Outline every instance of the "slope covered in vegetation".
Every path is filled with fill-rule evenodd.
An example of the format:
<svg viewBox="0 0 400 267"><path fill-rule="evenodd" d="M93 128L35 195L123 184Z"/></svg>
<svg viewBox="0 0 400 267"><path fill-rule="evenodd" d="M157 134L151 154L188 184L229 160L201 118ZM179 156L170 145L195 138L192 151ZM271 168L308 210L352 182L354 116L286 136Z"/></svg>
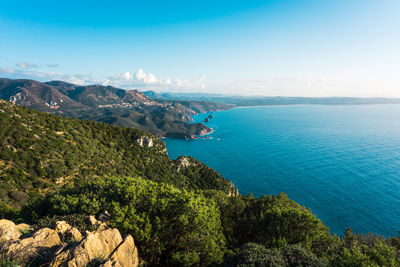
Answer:
<svg viewBox="0 0 400 267"><path fill-rule="evenodd" d="M400 237L386 238L371 234L365 235L353 234L349 228L342 237L331 235L328 228L306 208L289 199L285 194L256 198L251 195L245 196L236 195L231 183L200 162L190 157L181 157L173 162L167 155L162 141L143 131L97 123L54 116L14 105L5 101L0 101L0 183L1 203L0 216L18 222L27 222L38 228L48 226L56 220L64 220L82 230L87 215L100 213L107 209L111 214L109 224L126 235L130 234L134 237L142 264L152 266L205 266L209 265L244 266L400 266ZM11 258L6 263L13 263Z"/></svg>
<svg viewBox="0 0 400 267"><path fill-rule="evenodd" d="M218 173L192 158L186 157L182 167L182 158L172 161L168 156L163 142L159 139L146 132L130 128L125 128L89 121L85 121L55 116L12 104L6 101L0 100L0 189L1 203L11 206L19 206L25 203L30 197L37 196L40 192L59 184L67 182L75 177L84 178L90 175L107 175L138 176L155 181L173 184L178 187L196 189L217 188L228 193L233 189L232 184Z"/></svg>
<svg viewBox="0 0 400 267"><path fill-rule="evenodd" d="M212 131L202 123L186 123L191 120L191 116L198 113L227 109L228 106L214 102L174 100L164 101L153 99L136 90L126 90L110 86L94 85L82 86L61 81L53 81L44 83L32 80L20 79L15 80L11 79L0 78L0 97L15 104L21 105L53 114L74 118L91 120L126 127L131 127L144 130L160 137L192 138L196 135L202 134Z"/></svg>

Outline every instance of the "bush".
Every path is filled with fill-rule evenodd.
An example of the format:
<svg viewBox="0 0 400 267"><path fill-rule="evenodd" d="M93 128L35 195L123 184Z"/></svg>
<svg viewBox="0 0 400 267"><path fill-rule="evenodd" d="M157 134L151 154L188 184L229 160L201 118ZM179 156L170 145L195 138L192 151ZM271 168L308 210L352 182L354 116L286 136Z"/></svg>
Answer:
<svg viewBox="0 0 400 267"><path fill-rule="evenodd" d="M214 202L199 194L178 189L170 185L153 182L139 178L119 177L92 178L88 181L64 186L58 193L50 195L43 200L25 209L25 214L33 214L37 219L43 216L75 214L96 214L105 209L113 215L110 221L111 227L116 227L124 233L132 234L143 258L151 264L177 264L187 266L197 264L203 265L222 262L225 245L225 242L220 223L220 216Z"/></svg>

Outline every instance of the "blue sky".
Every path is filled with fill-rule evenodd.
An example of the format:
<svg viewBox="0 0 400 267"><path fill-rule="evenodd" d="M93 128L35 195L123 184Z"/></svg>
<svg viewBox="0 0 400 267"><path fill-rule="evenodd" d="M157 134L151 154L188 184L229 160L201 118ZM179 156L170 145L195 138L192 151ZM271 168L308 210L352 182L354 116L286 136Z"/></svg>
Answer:
<svg viewBox="0 0 400 267"><path fill-rule="evenodd" d="M335 0L227 1L223 0L181 1L37 1L3 0L0 9L0 76L14 78L30 78L43 81L57 79L83 84L96 83L107 84L127 88L152 89L158 91L202 92L256 95L323 96L400 96L400 0Z"/></svg>

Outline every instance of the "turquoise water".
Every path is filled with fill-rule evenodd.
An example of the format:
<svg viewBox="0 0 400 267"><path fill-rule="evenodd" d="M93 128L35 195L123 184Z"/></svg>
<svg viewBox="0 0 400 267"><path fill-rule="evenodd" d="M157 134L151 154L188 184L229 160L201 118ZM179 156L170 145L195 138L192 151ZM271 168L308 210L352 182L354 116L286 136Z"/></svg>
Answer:
<svg viewBox="0 0 400 267"><path fill-rule="evenodd" d="M309 208L330 227L331 231L341 235L347 226L358 232L372 232L388 236L395 236L400 228L400 105L330 106L305 105L301 106L286 106L239 108L213 113L214 117L207 125L215 129L210 135L213 139L188 140L165 139L170 157L174 159L180 155L190 155L200 160L216 170L235 184L241 194L247 194L251 192L256 196L286 192L290 198ZM203 120L208 114L201 114L194 117L197 122Z"/></svg>

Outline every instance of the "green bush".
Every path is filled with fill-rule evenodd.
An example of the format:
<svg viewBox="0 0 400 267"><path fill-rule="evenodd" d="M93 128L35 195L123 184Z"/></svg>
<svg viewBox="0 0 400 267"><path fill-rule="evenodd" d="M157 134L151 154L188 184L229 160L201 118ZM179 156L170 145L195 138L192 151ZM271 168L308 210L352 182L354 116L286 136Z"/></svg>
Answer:
<svg viewBox="0 0 400 267"><path fill-rule="evenodd" d="M37 219L47 215L88 214L96 214L103 210L109 211L112 215L110 222L112 227L116 227L124 233L132 234L143 258L151 264L176 264L188 266L197 264L204 265L222 262L225 246L225 242L220 223L220 216L214 202L205 198L200 194L178 189L170 185L153 182L139 178L119 177L107 177L103 178L89 179L88 181L64 186L58 193L51 195L26 209L27 214L33 214Z"/></svg>

